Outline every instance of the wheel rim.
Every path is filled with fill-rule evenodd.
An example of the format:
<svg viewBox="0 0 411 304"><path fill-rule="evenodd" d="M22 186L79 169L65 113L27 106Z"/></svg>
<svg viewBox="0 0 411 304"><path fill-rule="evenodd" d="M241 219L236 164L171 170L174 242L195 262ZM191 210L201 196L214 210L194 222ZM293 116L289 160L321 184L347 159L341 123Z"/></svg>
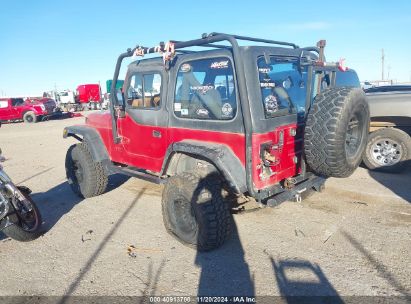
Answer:
<svg viewBox="0 0 411 304"><path fill-rule="evenodd" d="M33 123L33 119L31 115L27 115L29 116L26 116L26 121L31 123L32 121Z"/></svg>
<svg viewBox="0 0 411 304"><path fill-rule="evenodd" d="M396 164L401 161L402 155L402 149L401 144L393 140L388 138L384 138L374 143L371 148L371 155L374 161L378 164L382 166L391 166Z"/></svg>
<svg viewBox="0 0 411 304"><path fill-rule="evenodd" d="M345 148L347 157L353 157L358 153L362 140L363 134L362 129L363 131L363 121L360 113L356 113L351 118L348 124L346 132L345 143Z"/></svg>
<svg viewBox="0 0 411 304"><path fill-rule="evenodd" d="M37 230L40 223L39 222L39 217L35 208L34 207L32 202L28 199L27 200L26 204L29 205L29 206L31 210L27 210L26 206L23 204L21 204L20 209L15 212L19 215L18 216L21 224L21 228L24 230L28 232L33 232Z"/></svg>
<svg viewBox="0 0 411 304"><path fill-rule="evenodd" d="M183 197L178 197L170 203L171 212L169 214L173 215L171 219L170 219L173 227L174 233L180 238L190 243L192 243L196 241L197 232L198 226L196 218L190 202Z"/></svg>

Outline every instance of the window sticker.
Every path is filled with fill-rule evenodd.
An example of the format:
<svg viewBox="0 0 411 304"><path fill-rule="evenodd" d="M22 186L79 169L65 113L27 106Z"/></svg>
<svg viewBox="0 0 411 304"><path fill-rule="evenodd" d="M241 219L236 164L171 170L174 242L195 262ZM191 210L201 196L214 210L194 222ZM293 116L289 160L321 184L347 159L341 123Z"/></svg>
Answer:
<svg viewBox="0 0 411 304"><path fill-rule="evenodd" d="M196 112L197 116L202 117L209 117L209 111L206 109L197 109Z"/></svg>
<svg viewBox="0 0 411 304"><path fill-rule="evenodd" d="M214 89L214 86L212 85L207 85L203 86L193 86L189 88L193 91L199 92L197 93L205 94L210 90Z"/></svg>
<svg viewBox="0 0 411 304"><path fill-rule="evenodd" d="M279 107L278 99L273 95L268 95L265 99L264 101L266 110L266 112L270 114L278 111Z"/></svg>
<svg viewBox="0 0 411 304"><path fill-rule="evenodd" d="M222 106L222 114L226 117L231 117L233 112L233 109L231 105L232 104L226 103Z"/></svg>
<svg viewBox="0 0 411 304"><path fill-rule="evenodd" d="M282 85L284 88L288 90L289 89L290 89L293 84L291 79L292 78L288 77L283 81Z"/></svg>
<svg viewBox="0 0 411 304"><path fill-rule="evenodd" d="M181 115L188 115L188 109L181 109Z"/></svg>
<svg viewBox="0 0 411 304"><path fill-rule="evenodd" d="M180 71L185 73L191 71L191 65L187 63L186 63L182 65L181 66Z"/></svg>
<svg viewBox="0 0 411 304"><path fill-rule="evenodd" d="M179 112L181 111L181 103L175 103L174 106L174 111Z"/></svg>
<svg viewBox="0 0 411 304"><path fill-rule="evenodd" d="M212 69L223 69L228 68L228 65L229 61L227 60L225 61L223 61L213 62L210 67Z"/></svg>
<svg viewBox="0 0 411 304"><path fill-rule="evenodd" d="M274 88L276 86L275 82L261 82L260 85L261 88Z"/></svg>
<svg viewBox="0 0 411 304"><path fill-rule="evenodd" d="M271 66L269 67L262 67L258 69L260 73L266 74L270 72L271 70L272 72L272 68Z"/></svg>

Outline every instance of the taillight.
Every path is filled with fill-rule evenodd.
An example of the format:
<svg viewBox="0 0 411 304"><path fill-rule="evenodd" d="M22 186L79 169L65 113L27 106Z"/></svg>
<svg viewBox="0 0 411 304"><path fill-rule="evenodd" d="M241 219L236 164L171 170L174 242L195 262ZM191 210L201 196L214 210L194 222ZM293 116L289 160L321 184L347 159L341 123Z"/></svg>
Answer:
<svg viewBox="0 0 411 304"><path fill-rule="evenodd" d="M279 161L279 159L274 155L273 154L273 150L278 149L278 145L273 145L272 142L267 142L269 143L265 143L260 146L260 159L261 161L257 168L261 170L259 175L261 180L266 180L272 176L276 174L272 167L278 165Z"/></svg>
<svg viewBox="0 0 411 304"><path fill-rule="evenodd" d="M268 143L261 145L261 149L260 152L262 163L266 166L270 166L275 165L276 159L277 158L273 155L272 154L273 147L272 143Z"/></svg>

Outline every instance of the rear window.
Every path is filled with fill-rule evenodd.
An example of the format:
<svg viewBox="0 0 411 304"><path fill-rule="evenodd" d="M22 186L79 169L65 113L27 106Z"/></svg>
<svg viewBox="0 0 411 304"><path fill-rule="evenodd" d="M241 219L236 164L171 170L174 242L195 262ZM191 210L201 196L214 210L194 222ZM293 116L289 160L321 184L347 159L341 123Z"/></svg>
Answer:
<svg viewBox="0 0 411 304"><path fill-rule="evenodd" d="M360 87L360 82L358 76L354 70L350 70L343 72L337 70L336 75L336 86L339 87L343 86L356 87Z"/></svg>
<svg viewBox="0 0 411 304"><path fill-rule="evenodd" d="M221 57L217 58L212 58L189 61L180 65L177 76L174 100L174 112L177 117L204 120L230 120L235 117L237 110L237 106L234 79L232 65L229 58Z"/></svg>
<svg viewBox="0 0 411 304"><path fill-rule="evenodd" d="M298 63L296 58L284 58L270 57L270 62L268 65L264 57L260 57L257 62L261 95L266 118L281 116L295 113L298 111L304 111L305 107L306 82L307 74L305 66L300 71L298 68Z"/></svg>

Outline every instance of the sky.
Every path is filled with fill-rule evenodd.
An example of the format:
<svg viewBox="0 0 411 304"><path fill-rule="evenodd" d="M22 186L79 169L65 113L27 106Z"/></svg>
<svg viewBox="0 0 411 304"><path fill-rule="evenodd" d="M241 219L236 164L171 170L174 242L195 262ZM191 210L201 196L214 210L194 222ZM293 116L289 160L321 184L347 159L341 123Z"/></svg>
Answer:
<svg viewBox="0 0 411 304"><path fill-rule="evenodd" d="M105 92L105 81L112 78L117 57L121 52L136 45L155 46L161 41L198 39L205 32L223 32L291 42L301 46L314 46L319 39L327 39L325 54L328 61L336 61L341 58L346 58L346 65L356 70L361 80L381 80L381 49L385 51L385 77L400 82L411 82L411 62L410 57L411 1L354 1L348 0L336 2L328 1L244 1L240 0L234 1L160 1L56 0L0 0L0 96L38 96L49 90L75 89L79 84L100 82Z"/></svg>

